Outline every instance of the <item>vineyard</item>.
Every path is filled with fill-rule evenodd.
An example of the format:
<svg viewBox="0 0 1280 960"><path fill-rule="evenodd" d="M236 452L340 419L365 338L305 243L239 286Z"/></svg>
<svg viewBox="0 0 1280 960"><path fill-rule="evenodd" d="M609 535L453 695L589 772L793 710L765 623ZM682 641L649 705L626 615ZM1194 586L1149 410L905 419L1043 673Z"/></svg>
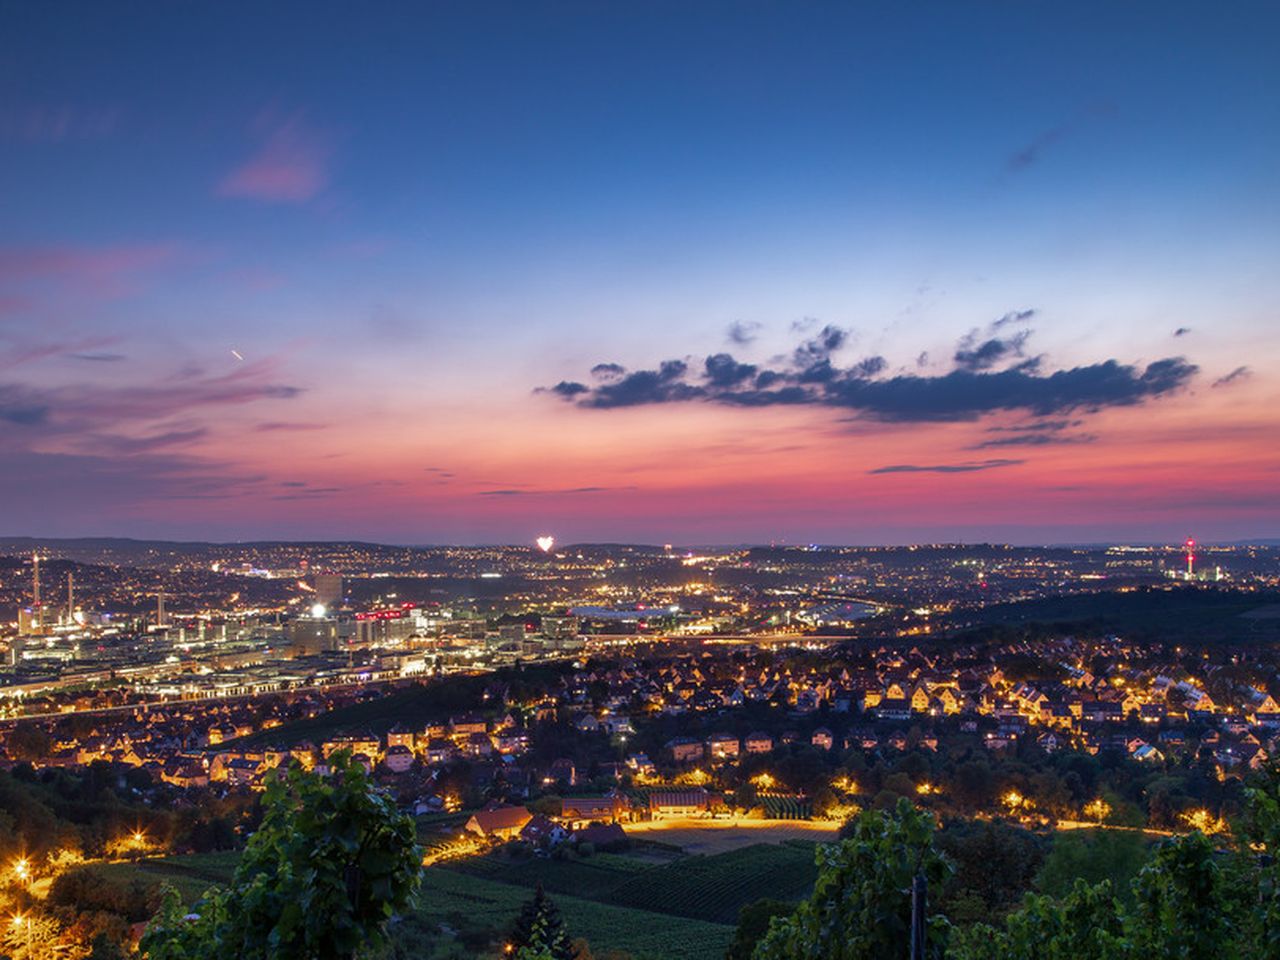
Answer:
<svg viewBox="0 0 1280 960"><path fill-rule="evenodd" d="M784 844L757 844L717 855L688 857L666 865L652 867L634 874L608 892L608 902L650 911L723 923L735 923L741 906L761 898L800 899L809 893L816 880L813 845L798 841Z"/></svg>
<svg viewBox="0 0 1280 960"><path fill-rule="evenodd" d="M758 795L758 802L764 809L768 818L786 820L808 820L812 815L812 802L793 794L773 793L762 791Z"/></svg>
<svg viewBox="0 0 1280 960"><path fill-rule="evenodd" d="M555 902L572 937L585 937L597 952L622 949L638 960L670 960L677 957L689 960L721 960L734 931L731 926L692 919L662 915L556 893ZM530 887L483 878L450 866L426 870L418 908L421 919L430 925L462 926L480 919L491 928L496 940L508 929L521 906L532 894ZM560 862L542 861L563 868Z"/></svg>
<svg viewBox="0 0 1280 960"><path fill-rule="evenodd" d="M194 903L209 887L230 882L240 855L237 851L144 859L134 862L125 862L94 864L84 868L101 877L104 883L125 885L138 879L146 884L163 882L173 886L187 903Z"/></svg>
<svg viewBox="0 0 1280 960"><path fill-rule="evenodd" d="M635 875L649 870L652 866L636 858L606 854L598 854L588 859L561 861L544 858L533 858L525 861L511 862L493 856L464 859L450 864L450 869L477 877L532 888L540 884L550 893L563 894L610 902L612 891Z"/></svg>

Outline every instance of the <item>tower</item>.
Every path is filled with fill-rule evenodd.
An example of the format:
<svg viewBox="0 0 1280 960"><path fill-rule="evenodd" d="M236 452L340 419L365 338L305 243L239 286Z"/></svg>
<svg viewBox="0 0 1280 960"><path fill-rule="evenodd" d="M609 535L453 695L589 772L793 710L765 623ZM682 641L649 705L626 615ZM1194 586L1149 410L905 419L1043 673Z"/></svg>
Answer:
<svg viewBox="0 0 1280 960"><path fill-rule="evenodd" d="M67 581L67 602L66 623L69 625L74 622L74 613L75 609L74 602L74 588L73 573L68 570Z"/></svg>
<svg viewBox="0 0 1280 960"><path fill-rule="evenodd" d="M162 589L157 595L156 627L167 627L164 598L164 593Z"/></svg>
<svg viewBox="0 0 1280 960"><path fill-rule="evenodd" d="M1189 537L1185 542L1187 567L1185 577L1188 582L1194 579L1194 566L1196 541Z"/></svg>
<svg viewBox="0 0 1280 960"><path fill-rule="evenodd" d="M40 581L39 568L40 560L38 552L33 552L32 592L33 598L32 606L33 626L38 629L43 625L42 619L40 592Z"/></svg>

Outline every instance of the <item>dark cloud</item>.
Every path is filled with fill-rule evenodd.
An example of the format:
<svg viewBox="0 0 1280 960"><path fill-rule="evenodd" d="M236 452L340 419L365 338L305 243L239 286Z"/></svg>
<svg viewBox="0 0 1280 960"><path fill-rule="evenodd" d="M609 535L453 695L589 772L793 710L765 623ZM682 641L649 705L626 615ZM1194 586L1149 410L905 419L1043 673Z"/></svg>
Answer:
<svg viewBox="0 0 1280 960"><path fill-rule="evenodd" d="M734 387L755 376L758 368L753 364L740 363L727 353L720 353L705 358L705 378L715 386L724 387Z"/></svg>
<svg viewBox="0 0 1280 960"><path fill-rule="evenodd" d="M49 416L50 410L48 404L17 385L0 385L0 421L24 427L33 427L45 423Z"/></svg>
<svg viewBox="0 0 1280 960"><path fill-rule="evenodd" d="M684 360L669 360L663 362L657 370L641 370L630 373L618 380L600 385L594 389L574 390L573 394L587 393L583 400L583 405L602 409L697 399L706 396L706 389L683 382L689 365ZM563 383L552 389L564 396ZM571 384L572 388L582 384Z"/></svg>
<svg viewBox="0 0 1280 960"><path fill-rule="evenodd" d="M1028 422L988 427L988 432L1052 432L1065 430L1083 425L1083 421L1078 419L1060 419L1056 420L1036 420Z"/></svg>
<svg viewBox="0 0 1280 960"><path fill-rule="evenodd" d="M1098 102L1081 109L1071 118L1038 134L1010 155L1006 162L1006 171L1013 173L1023 171L1038 163L1045 152L1073 133L1088 121L1114 113L1115 105L1107 102Z"/></svg>
<svg viewBox="0 0 1280 960"><path fill-rule="evenodd" d="M571 381L561 381L549 389L554 393L562 397L569 398L590 392L590 388L583 383Z"/></svg>
<svg viewBox="0 0 1280 960"><path fill-rule="evenodd" d="M744 321L738 320L729 325L726 335L729 341L737 345L747 345L756 340L762 327L760 323L752 321Z"/></svg>
<svg viewBox="0 0 1280 960"><path fill-rule="evenodd" d="M1173 332L1173 336L1176 338L1185 336L1192 332L1191 328L1187 327L1179 327Z"/></svg>
<svg viewBox="0 0 1280 960"><path fill-rule="evenodd" d="M41 516L57 518L78 515L101 517L117 511L152 505L158 501L232 499L255 491L264 479L261 475L242 474L225 465L176 454L146 454L129 457L21 451L9 451L5 457L5 470L0 470L0 500L8 517ZM91 503L91 515L79 506Z"/></svg>
<svg viewBox="0 0 1280 960"><path fill-rule="evenodd" d="M615 379L622 376L626 373L626 369L622 365L615 363L600 363L592 367L591 372L592 376L601 379Z"/></svg>
<svg viewBox="0 0 1280 960"><path fill-rule="evenodd" d="M875 355L865 358L854 365L850 372L853 376L861 378L869 378L877 376L887 368L889 362L882 356Z"/></svg>
<svg viewBox="0 0 1280 960"><path fill-rule="evenodd" d="M326 425L322 423L275 421L261 422L253 428L255 432L311 431L324 429Z"/></svg>
<svg viewBox="0 0 1280 960"><path fill-rule="evenodd" d="M476 495L484 497L531 497L557 495L569 495L592 494L623 490L634 490L633 486L614 488L602 486L583 486L570 488L548 489L514 488L503 488L479 491Z"/></svg>
<svg viewBox="0 0 1280 960"><path fill-rule="evenodd" d="M82 445L88 449L106 454L127 455L136 455L196 442L206 437L209 431L203 427L192 427L187 429L175 429L140 437L115 435L96 436L87 440Z"/></svg>
<svg viewBox="0 0 1280 960"><path fill-rule="evenodd" d="M886 466L870 470L868 474L919 473L940 473L947 474L975 472L1019 465L1026 462L1020 459L989 459L980 461L971 461L959 463L927 465L903 464Z"/></svg>
<svg viewBox="0 0 1280 960"><path fill-rule="evenodd" d="M127 359L126 355L118 353L94 352L76 353L68 354L69 358L83 361L92 362L114 363L123 361Z"/></svg>
<svg viewBox="0 0 1280 960"><path fill-rule="evenodd" d="M995 331L1011 324L1027 322L1036 316L1037 311L1033 308L1007 312L991 324L991 330Z"/></svg>
<svg viewBox="0 0 1280 960"><path fill-rule="evenodd" d="M829 360L832 354L844 346L849 336L848 331L832 325L827 325L814 337L804 342L795 350L794 361L797 367L804 368Z"/></svg>
<svg viewBox="0 0 1280 960"><path fill-rule="evenodd" d="M960 344L952 371L931 375L923 373L882 376L889 364L882 356L867 357L846 368L835 364L830 355L846 342L847 332L830 326L800 345L780 368L763 368L740 362L725 352L704 358L699 382L688 381L689 363L673 359L654 369L633 371L616 380L591 387L575 381L562 381L549 391L582 407L601 409L691 401L714 402L738 406L813 405L853 411L864 418L895 422L966 421L997 413L1022 413L1041 419L1142 403L1186 387L1198 369L1182 357L1165 358L1141 367L1111 359L1045 373L1042 357L1025 357L1022 352L1030 330L1009 337L982 338L976 330Z"/></svg>
<svg viewBox="0 0 1280 960"><path fill-rule="evenodd" d="M1253 373L1248 366L1241 366L1236 368L1229 373L1219 378L1212 383L1212 387L1218 388L1224 387L1249 377Z"/></svg>
<svg viewBox="0 0 1280 960"><path fill-rule="evenodd" d="M977 331L973 331L961 340L953 357L954 364L957 369L973 371L988 370L1012 360L1025 357L1024 347L1032 332L1024 329L1010 337L992 337L985 339L980 339Z"/></svg>
<svg viewBox="0 0 1280 960"><path fill-rule="evenodd" d="M1036 433L1028 432L994 438L978 443L969 449L978 449L1082 444L1095 442L1098 438L1096 434L1065 434L1054 432Z"/></svg>

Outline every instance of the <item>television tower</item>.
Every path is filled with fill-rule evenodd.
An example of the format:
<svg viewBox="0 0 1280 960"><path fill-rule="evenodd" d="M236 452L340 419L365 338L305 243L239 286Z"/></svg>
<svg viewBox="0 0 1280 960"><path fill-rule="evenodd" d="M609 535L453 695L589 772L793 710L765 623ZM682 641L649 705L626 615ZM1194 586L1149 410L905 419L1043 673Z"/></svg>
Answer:
<svg viewBox="0 0 1280 960"><path fill-rule="evenodd" d="M39 566L40 560L38 552L33 552L32 559L33 563L32 582L32 593L33 597L32 608L33 620L36 627L42 626L42 618L40 592L40 587Z"/></svg>
<svg viewBox="0 0 1280 960"><path fill-rule="evenodd" d="M1185 576L1187 581L1194 579L1194 566L1196 541L1189 537L1185 542L1187 567Z"/></svg>

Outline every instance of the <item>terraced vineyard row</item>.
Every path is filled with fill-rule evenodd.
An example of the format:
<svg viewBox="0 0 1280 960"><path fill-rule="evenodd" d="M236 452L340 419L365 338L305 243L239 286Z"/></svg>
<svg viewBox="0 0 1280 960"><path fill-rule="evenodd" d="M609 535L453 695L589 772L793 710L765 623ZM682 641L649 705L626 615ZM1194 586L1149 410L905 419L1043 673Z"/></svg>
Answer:
<svg viewBox="0 0 1280 960"><path fill-rule="evenodd" d="M638 873L612 889L608 896L609 901L618 905L722 923L734 923L741 906L760 898L799 899L810 891L816 879L812 845L757 844L724 854L690 857Z"/></svg>
<svg viewBox="0 0 1280 960"><path fill-rule="evenodd" d="M638 960L721 960L734 931L730 926L622 907L558 893L555 900L571 936L587 938L595 951L624 950ZM493 929L496 938L506 931L531 892L530 887L483 878L452 868L432 868L425 871L419 911L424 920L432 924L459 925L460 918L481 919ZM565 864L547 860L559 867Z"/></svg>
<svg viewBox="0 0 1280 960"><path fill-rule="evenodd" d="M613 890L636 874L651 869L651 865L630 857L598 854L586 860L559 861L547 858L536 858L514 862L490 856L465 859L449 865L452 869L475 876L533 888L540 883L548 892L578 896L590 899L608 901Z"/></svg>

